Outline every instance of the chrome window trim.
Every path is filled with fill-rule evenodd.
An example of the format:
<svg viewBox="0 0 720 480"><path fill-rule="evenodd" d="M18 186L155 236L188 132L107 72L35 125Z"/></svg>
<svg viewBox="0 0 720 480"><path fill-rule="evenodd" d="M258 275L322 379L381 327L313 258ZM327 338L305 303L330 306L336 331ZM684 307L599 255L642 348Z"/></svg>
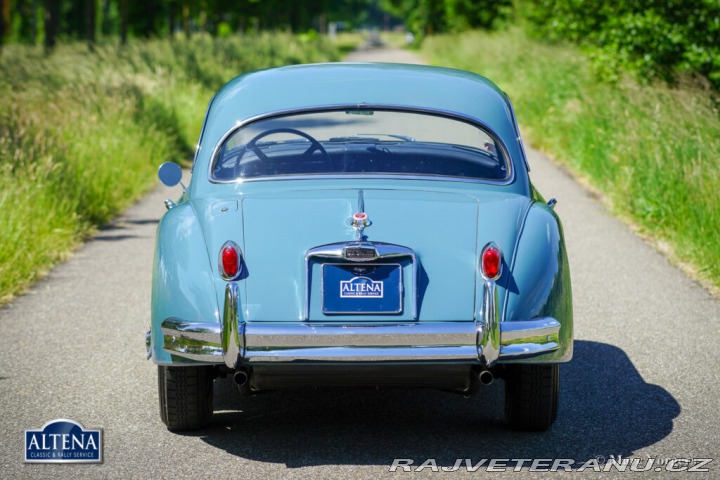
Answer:
<svg viewBox="0 0 720 480"><path fill-rule="evenodd" d="M193 162L190 171L191 175L193 173L201 148L203 136L205 131L211 108L216 97L214 94L208 105L202 125L195 151L193 158Z"/></svg>
<svg viewBox="0 0 720 480"><path fill-rule="evenodd" d="M454 182L475 183L499 185L507 185L513 183L515 176L514 162L506 145L500 137L491 127L481 120L474 117L447 110L387 104L344 104L297 108L277 111L258 115L238 122L225 133L216 144L209 159L207 171L207 178L211 184L240 184L248 182L286 180L323 179L349 179L366 178L449 181ZM228 138L238 130L254 122L271 118L296 114L340 111L348 109L366 109L426 114L444 117L465 122L485 130L489 135L502 150L508 169L507 178L502 180L483 179L434 175L373 174L342 174L312 175L306 174L256 177L248 179L239 178L231 180L217 180L212 177L212 168L222 146ZM524 156L524 151L521 146L520 150Z"/></svg>
<svg viewBox="0 0 720 480"><path fill-rule="evenodd" d="M516 139L518 143L520 151L524 161L527 170L529 173L531 169L529 163L521 136L515 112L514 107L507 93L503 92L506 102L509 108L516 134Z"/></svg>

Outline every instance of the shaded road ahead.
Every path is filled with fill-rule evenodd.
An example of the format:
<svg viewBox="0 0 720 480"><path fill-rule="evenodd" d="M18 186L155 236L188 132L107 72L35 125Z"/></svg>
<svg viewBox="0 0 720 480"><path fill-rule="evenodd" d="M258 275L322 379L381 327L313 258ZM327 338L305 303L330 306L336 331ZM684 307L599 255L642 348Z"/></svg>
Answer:
<svg viewBox="0 0 720 480"><path fill-rule="evenodd" d="M537 152L530 149L531 177L543 194L559 199L557 210L564 223L569 252L575 303L576 340L574 361L562 367L561 405L557 425L544 434L509 431L502 417L503 384L500 380L469 400L453 394L431 391L317 389L287 394L270 393L241 400L228 380L216 382L216 418L210 429L191 435L170 434L159 420L155 366L145 360L144 335L149 322L150 277L156 222L165 210L161 200L178 192L158 188L21 298L0 310L1 347L0 352L0 473L1 478L190 478L371 478L410 475L387 473L393 458L436 459L439 465L452 465L456 458L571 458L579 462L614 455L664 459L717 456L720 443L720 403L717 392L720 381L720 302L672 266L599 206L597 202ZM104 465L22 464L23 432L56 418L71 418L87 426L104 428ZM350 61L420 61L407 52L392 50L369 50L350 55ZM525 472L520 477L546 478L548 474ZM717 476L719 458L710 465Z"/></svg>

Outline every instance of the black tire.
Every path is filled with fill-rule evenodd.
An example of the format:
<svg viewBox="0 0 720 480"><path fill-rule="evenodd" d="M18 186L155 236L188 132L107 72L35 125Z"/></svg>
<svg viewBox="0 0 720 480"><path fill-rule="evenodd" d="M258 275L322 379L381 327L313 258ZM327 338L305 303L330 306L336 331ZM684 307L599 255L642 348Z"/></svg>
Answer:
<svg viewBox="0 0 720 480"><path fill-rule="evenodd" d="M170 431L197 430L207 425L212 417L213 409L213 384L214 372L212 367L205 366L187 367L180 367L158 366L158 381L161 419Z"/></svg>
<svg viewBox="0 0 720 480"><path fill-rule="evenodd" d="M505 366L505 414L507 419L513 427L524 430L544 431L550 428L556 420L557 416L559 393L559 364L539 365L530 365L516 364Z"/></svg>

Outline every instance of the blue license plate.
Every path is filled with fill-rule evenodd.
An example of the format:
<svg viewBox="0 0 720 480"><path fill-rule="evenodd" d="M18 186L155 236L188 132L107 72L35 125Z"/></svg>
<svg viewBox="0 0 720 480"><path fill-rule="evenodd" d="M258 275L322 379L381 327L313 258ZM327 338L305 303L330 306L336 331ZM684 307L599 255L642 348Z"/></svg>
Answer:
<svg viewBox="0 0 720 480"><path fill-rule="evenodd" d="M397 314L402 312L402 270L400 264L322 264L322 313L327 314Z"/></svg>

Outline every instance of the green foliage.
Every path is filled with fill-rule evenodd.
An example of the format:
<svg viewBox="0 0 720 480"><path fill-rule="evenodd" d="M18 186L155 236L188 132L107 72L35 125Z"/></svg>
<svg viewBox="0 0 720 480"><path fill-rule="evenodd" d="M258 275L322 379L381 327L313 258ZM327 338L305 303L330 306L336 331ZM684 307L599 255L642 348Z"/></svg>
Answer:
<svg viewBox="0 0 720 480"><path fill-rule="evenodd" d="M615 211L632 219L647 234L674 247L677 260L693 263L701 274L720 286L720 194L720 114L717 94L702 85L687 79L674 88L660 81L640 86L635 80L623 79L614 84L597 82L587 59L577 48L563 44L553 45L528 38L517 28L505 32L492 34L478 32L428 38L422 50L435 63L478 72L495 81L514 101L519 121L531 144L549 153L573 171L587 177L593 185L605 193Z"/></svg>
<svg viewBox="0 0 720 480"><path fill-rule="evenodd" d="M511 9L511 0L506 0L479 2L475 0L445 0L445 14L447 30L453 32L458 32L473 28L491 29L497 26L502 21L509 16Z"/></svg>
<svg viewBox="0 0 720 480"><path fill-rule="evenodd" d="M5 36L13 42L33 44L42 39L48 26L54 25L60 40L90 39L89 31L97 31L104 36L121 34L125 30L130 37L141 38L169 37L182 30L187 34L202 32L224 37L234 33L256 32L260 30L290 30L297 33L313 29L323 32L328 21L337 21L362 23L369 15L378 13L374 6L378 0L144 0L140 1L128 0L0 0L0 5L10 1L8 8L0 9L0 20L5 20L11 30ZM52 15L50 5L57 6L56 15Z"/></svg>
<svg viewBox="0 0 720 480"><path fill-rule="evenodd" d="M217 29L217 37L222 38L229 37L232 33L232 29L230 25L226 22L219 22Z"/></svg>
<svg viewBox="0 0 720 480"><path fill-rule="evenodd" d="M687 71L696 71L708 77L716 86L720 86L720 3L716 0L641 0L630 2L615 0L530 0L521 3L536 32L544 38L557 39L568 39L588 47L596 70L606 79L617 80L623 70L629 69L638 73L640 78L659 75L667 79L672 78L676 70Z"/></svg>
<svg viewBox="0 0 720 480"><path fill-rule="evenodd" d="M288 34L264 34L256 36L232 37L218 39L200 35L189 39L131 42L124 48L99 44L91 55L82 44L60 45L52 56L47 57L37 48L14 45L6 46L0 59L0 171L0 302L17 293L66 256L69 250L92 231L94 226L106 222L155 184L155 173L159 164L167 160L182 161L188 159L196 142L207 104L214 92L228 80L242 72L292 63L339 60L338 48L322 37L300 39Z"/></svg>
<svg viewBox="0 0 720 480"><path fill-rule="evenodd" d="M405 20L406 28L415 34L419 43L425 36L437 33L465 30L469 28L482 28L489 29L494 27L508 16L512 0L382 0L381 5L385 10Z"/></svg>

